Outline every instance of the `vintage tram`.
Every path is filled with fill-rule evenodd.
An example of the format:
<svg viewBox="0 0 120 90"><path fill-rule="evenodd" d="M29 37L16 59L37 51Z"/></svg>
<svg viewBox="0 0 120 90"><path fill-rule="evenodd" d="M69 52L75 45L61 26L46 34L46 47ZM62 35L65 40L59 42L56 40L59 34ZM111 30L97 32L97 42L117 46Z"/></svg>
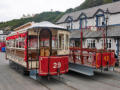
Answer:
<svg viewBox="0 0 120 90"><path fill-rule="evenodd" d="M83 36L84 38L83 34L83 32L85 36L86 33L90 33L97 34L94 32L99 32L97 31L99 30L92 31L94 30L87 28L89 29L85 28L84 30L82 27L80 33L79 31L80 35L80 40L79 38L80 42L79 40L80 44L80 47L78 47L74 46L70 47L70 52L69 65L69 69L76 72L91 76L93 76L95 71L111 71L109 70L113 71L114 70L115 62L116 64L115 51L113 50L107 49L107 44L105 38L106 40L107 36L105 36L105 32L104 28L101 27L101 29L99 31L101 31L103 35L104 43L104 47L103 49L91 48L83 48L83 38L84 40ZM95 28L97 28L96 26Z"/></svg>
<svg viewBox="0 0 120 90"><path fill-rule="evenodd" d="M64 74L64 73L68 72L68 63L69 45L69 36L70 32L64 28L46 21L43 22L37 23L36 23L29 27L30 28L23 29L16 31L13 32L6 37L6 56L7 60L8 60L18 67L22 67L25 73L26 72L30 72L30 73L34 71L39 76L47 76Z"/></svg>

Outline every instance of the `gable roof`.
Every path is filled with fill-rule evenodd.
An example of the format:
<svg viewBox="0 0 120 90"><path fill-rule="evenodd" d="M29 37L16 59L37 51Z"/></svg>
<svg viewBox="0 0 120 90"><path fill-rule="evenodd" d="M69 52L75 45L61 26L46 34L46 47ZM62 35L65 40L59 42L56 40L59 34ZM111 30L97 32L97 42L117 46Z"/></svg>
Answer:
<svg viewBox="0 0 120 90"><path fill-rule="evenodd" d="M69 20L73 20L72 17L68 16L65 20L67 23Z"/></svg>
<svg viewBox="0 0 120 90"><path fill-rule="evenodd" d="M70 13L68 13L64 15L62 15L64 16L60 18L56 23L63 23L68 16L72 17L74 19L72 20L77 20L81 14L82 13L87 14L85 15L89 18L94 16L94 14L98 11L96 10L100 10L100 9L104 11L104 13L107 9L108 8L109 9L109 13L112 14L116 13L120 13L120 1L112 3L111 3L98 6L86 9L85 9L78 11Z"/></svg>

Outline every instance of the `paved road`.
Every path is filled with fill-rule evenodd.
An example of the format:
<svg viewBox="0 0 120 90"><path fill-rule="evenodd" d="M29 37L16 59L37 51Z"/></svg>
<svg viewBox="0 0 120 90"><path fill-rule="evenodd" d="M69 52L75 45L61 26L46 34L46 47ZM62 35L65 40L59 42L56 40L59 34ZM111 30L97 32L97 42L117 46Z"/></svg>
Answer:
<svg viewBox="0 0 120 90"><path fill-rule="evenodd" d="M17 72L9 67L8 61L6 61L4 57L5 55L4 53L0 53L0 90L120 90L120 75L119 73L109 72L100 73L100 72L95 73L95 75L94 77L90 77L76 73L72 72L69 72L68 74L60 76L62 77L61 80L59 80L55 78L50 79L50 81L44 78L40 79L40 81L36 81L28 77L24 76L18 72Z"/></svg>

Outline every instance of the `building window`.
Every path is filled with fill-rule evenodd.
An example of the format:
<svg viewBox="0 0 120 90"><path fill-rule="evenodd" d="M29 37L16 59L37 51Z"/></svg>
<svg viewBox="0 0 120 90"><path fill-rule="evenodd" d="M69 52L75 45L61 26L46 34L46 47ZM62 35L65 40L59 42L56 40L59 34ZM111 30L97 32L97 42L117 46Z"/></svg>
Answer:
<svg viewBox="0 0 120 90"><path fill-rule="evenodd" d="M95 48L95 40L93 40L93 48Z"/></svg>
<svg viewBox="0 0 120 90"><path fill-rule="evenodd" d="M87 40L87 48L90 48L90 40Z"/></svg>
<svg viewBox="0 0 120 90"><path fill-rule="evenodd" d="M87 22L85 18L84 19L80 19L80 30L82 28L86 28L87 26Z"/></svg>
<svg viewBox="0 0 120 90"><path fill-rule="evenodd" d="M107 40L107 48L110 49L111 49L111 40Z"/></svg>
<svg viewBox="0 0 120 90"><path fill-rule="evenodd" d="M67 28L68 30L72 30L73 29L72 26L72 22L68 22L67 24Z"/></svg>
<svg viewBox="0 0 120 90"><path fill-rule="evenodd" d="M70 17L68 17L67 21L66 19L67 25L68 26L66 26L68 30L74 29L72 28L73 26L73 19Z"/></svg>
<svg viewBox="0 0 120 90"><path fill-rule="evenodd" d="M105 20L105 19L104 15L97 15L96 18L96 26L102 26L102 24Z"/></svg>
<svg viewBox="0 0 120 90"><path fill-rule="evenodd" d="M104 40L100 40L101 44L102 47L100 48L104 48Z"/></svg>
<svg viewBox="0 0 120 90"><path fill-rule="evenodd" d="M71 29L70 28L70 25L67 25L67 30Z"/></svg>
<svg viewBox="0 0 120 90"><path fill-rule="evenodd" d="M96 48L96 45L95 40L87 40L87 48Z"/></svg>

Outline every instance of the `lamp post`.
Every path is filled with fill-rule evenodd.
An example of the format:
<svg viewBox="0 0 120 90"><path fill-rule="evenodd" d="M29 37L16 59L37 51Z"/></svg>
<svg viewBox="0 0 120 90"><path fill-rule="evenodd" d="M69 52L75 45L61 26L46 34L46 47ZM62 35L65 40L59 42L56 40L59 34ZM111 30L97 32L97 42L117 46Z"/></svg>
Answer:
<svg viewBox="0 0 120 90"><path fill-rule="evenodd" d="M106 45L105 38L106 40L105 34L105 30L104 32L105 28L103 31L103 35L104 43L104 50L106 49ZM102 26L105 26L105 22L102 22Z"/></svg>
<svg viewBox="0 0 120 90"><path fill-rule="evenodd" d="M107 39L107 35L108 25L108 21L109 17L108 16L109 12L108 7L105 13L105 21L106 19L105 23L106 21L105 27L106 25L106 51L107 49L108 42Z"/></svg>

